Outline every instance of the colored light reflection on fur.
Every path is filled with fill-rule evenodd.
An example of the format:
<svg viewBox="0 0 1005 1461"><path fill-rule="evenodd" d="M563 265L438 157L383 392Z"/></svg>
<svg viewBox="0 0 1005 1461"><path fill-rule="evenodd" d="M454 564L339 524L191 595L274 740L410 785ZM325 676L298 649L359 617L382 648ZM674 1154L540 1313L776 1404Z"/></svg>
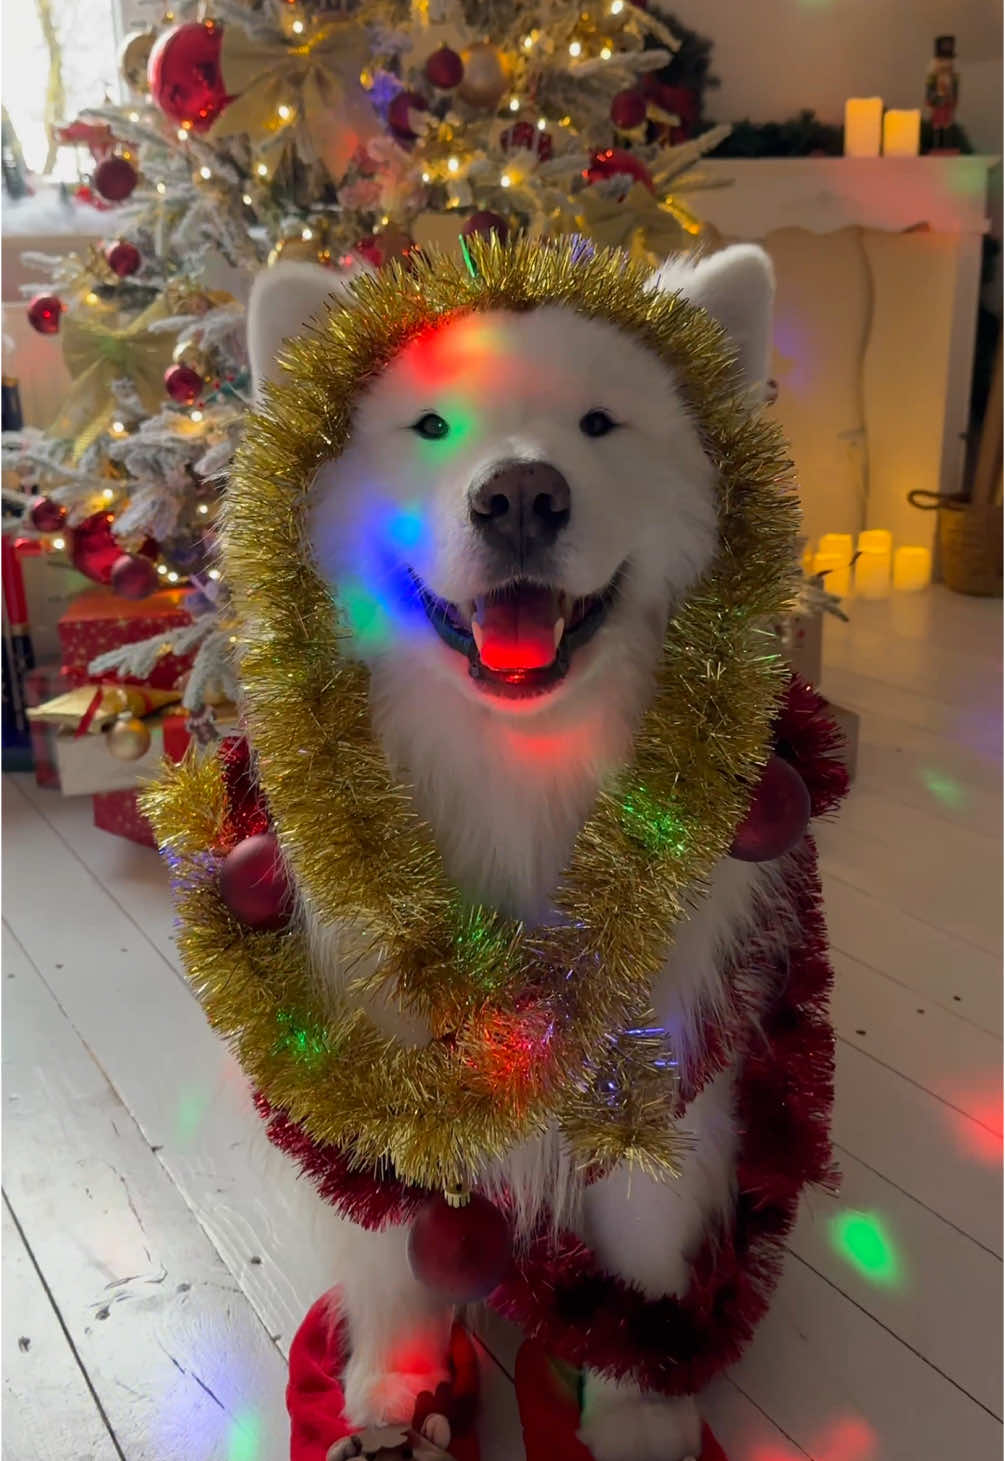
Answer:
<svg viewBox="0 0 1005 1461"><path fill-rule="evenodd" d="M901 1278L901 1263L895 1247L878 1217L862 1212L843 1212L831 1220L830 1229L832 1244L837 1252L868 1281L878 1286L897 1287Z"/></svg>
<svg viewBox="0 0 1005 1461"><path fill-rule="evenodd" d="M227 1461L259 1461L261 1449L261 1435L262 1427L260 1418L256 1412L250 1408L238 1412L231 1421L227 1438Z"/></svg>
<svg viewBox="0 0 1005 1461"><path fill-rule="evenodd" d="M414 503L399 504L382 499L374 503L356 539L352 573L342 577L336 586L335 597L357 646L363 654L375 653L387 647L400 634L426 621L414 581L408 571L408 564L424 552L430 526L421 505Z"/></svg>
<svg viewBox="0 0 1005 1461"><path fill-rule="evenodd" d="M632 789L622 800L622 824L627 834L654 852L669 851L680 855L684 852L687 844L686 831L683 823L671 807L656 802L644 785Z"/></svg>

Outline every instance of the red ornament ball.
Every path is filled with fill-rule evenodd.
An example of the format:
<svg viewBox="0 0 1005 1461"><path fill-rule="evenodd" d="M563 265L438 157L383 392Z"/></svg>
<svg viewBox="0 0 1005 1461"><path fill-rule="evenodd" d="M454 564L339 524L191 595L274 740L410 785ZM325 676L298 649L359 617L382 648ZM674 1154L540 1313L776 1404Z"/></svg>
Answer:
<svg viewBox="0 0 1005 1461"><path fill-rule="evenodd" d="M30 325L40 334L51 335L58 333L60 326L60 319L64 306L62 302L57 296L50 294L41 294L33 297L27 307L27 317Z"/></svg>
<svg viewBox="0 0 1005 1461"><path fill-rule="evenodd" d="M553 140L550 134L525 121L519 121L503 131L500 138L501 145L504 151L509 152L519 148L535 152L541 161L548 161L553 156Z"/></svg>
<svg viewBox="0 0 1005 1461"><path fill-rule="evenodd" d="M424 69L426 77L431 84L441 90L449 90L455 88L463 78L464 70L462 58L457 52L446 46L442 47L428 57Z"/></svg>
<svg viewBox="0 0 1005 1461"><path fill-rule="evenodd" d="M140 600L155 592L159 585L158 575L154 564L148 556L121 553L112 565L110 575L110 584L114 592L121 597L132 600Z"/></svg>
<svg viewBox="0 0 1005 1461"><path fill-rule="evenodd" d="M28 517L34 527L41 532L50 533L59 531L63 526L67 517L67 508L47 497L39 497L32 502L28 511Z"/></svg>
<svg viewBox="0 0 1005 1461"><path fill-rule="evenodd" d="M137 272L141 263L141 256L137 247L129 241L119 240L107 248L105 256L109 266L116 275L123 278L127 277Z"/></svg>
<svg viewBox="0 0 1005 1461"><path fill-rule="evenodd" d="M120 156L110 156L98 163L93 174L93 185L101 197L111 202L120 202L126 199L133 191L138 180L138 173L130 161Z"/></svg>
<svg viewBox="0 0 1005 1461"><path fill-rule="evenodd" d="M262 833L243 839L225 856L220 873L219 885L222 898L230 912L243 924L257 930L278 930L288 923L293 907L293 890L280 855L278 841L272 833Z"/></svg>
<svg viewBox="0 0 1005 1461"><path fill-rule="evenodd" d="M74 528L70 537L69 555L73 566L87 577L103 585L110 584L113 566L122 555L122 548L111 533L112 514L102 511L90 516Z"/></svg>
<svg viewBox="0 0 1005 1461"><path fill-rule="evenodd" d="M170 398L178 404L191 405L200 397L204 386L204 380L195 369L182 363L177 363L168 368L164 377L164 386Z"/></svg>
<svg viewBox="0 0 1005 1461"><path fill-rule="evenodd" d="M618 129L627 131L640 126L646 118L646 99L640 92L633 89L626 89L616 94L612 100L610 110L610 119Z"/></svg>
<svg viewBox="0 0 1005 1461"><path fill-rule="evenodd" d="M192 21L175 27L165 33L153 47L148 64L148 80L153 100L170 119L200 133L207 131L229 101L222 75L221 65L222 27L211 19L203 22Z"/></svg>
<svg viewBox="0 0 1005 1461"><path fill-rule="evenodd" d="M811 799L806 783L791 764L779 756L773 756L767 763L745 818L736 831L730 853L736 859L749 862L760 862L774 859L793 849L803 837L811 817Z"/></svg>
<svg viewBox="0 0 1005 1461"><path fill-rule="evenodd" d="M421 94L411 91L402 91L397 93L391 102L388 111L388 123L395 136L401 140L414 140L419 134L413 129L410 112L418 111L423 112L428 110L428 104Z"/></svg>
<svg viewBox="0 0 1005 1461"><path fill-rule="evenodd" d="M484 1298L494 1290L505 1276L512 1257L512 1237L509 1223L503 1213L484 1197L475 1192L464 1206L453 1207L442 1194L431 1198L415 1219L409 1234L408 1253L412 1274L422 1283L453 1303L463 1303Z"/></svg>
<svg viewBox="0 0 1005 1461"><path fill-rule="evenodd" d="M654 191L652 176L643 162L628 150L617 148L608 148L594 154L589 167L583 174L590 183L620 175L626 175L641 183L651 191Z"/></svg>
<svg viewBox="0 0 1005 1461"><path fill-rule="evenodd" d="M469 216L465 221L460 230L461 234L467 236L478 234L496 233L502 242L505 242L508 234L508 226L506 220L500 215L490 210L479 210Z"/></svg>

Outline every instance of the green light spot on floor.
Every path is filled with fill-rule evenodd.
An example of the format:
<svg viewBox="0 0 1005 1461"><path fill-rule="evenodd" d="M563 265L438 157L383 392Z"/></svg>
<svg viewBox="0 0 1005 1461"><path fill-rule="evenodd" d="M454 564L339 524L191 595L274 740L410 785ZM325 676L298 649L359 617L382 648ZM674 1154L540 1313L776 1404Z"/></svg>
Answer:
<svg viewBox="0 0 1005 1461"><path fill-rule="evenodd" d="M257 1413L251 1410L237 1412L231 1423L228 1436L227 1461L258 1461L261 1438L261 1423Z"/></svg>
<svg viewBox="0 0 1005 1461"><path fill-rule="evenodd" d="M923 783L934 798L942 804L953 809L961 809L969 799L965 788L953 778L933 768L923 768L921 774Z"/></svg>
<svg viewBox="0 0 1005 1461"><path fill-rule="evenodd" d="M837 1253L870 1282L879 1286L898 1287L901 1276L901 1265L896 1249L876 1215L860 1212L842 1212L832 1219L830 1227L832 1245Z"/></svg>
<svg viewBox="0 0 1005 1461"><path fill-rule="evenodd" d="M189 1086L180 1090L176 1115L176 1139L185 1145L194 1137L209 1104L210 1098L209 1093L203 1089Z"/></svg>

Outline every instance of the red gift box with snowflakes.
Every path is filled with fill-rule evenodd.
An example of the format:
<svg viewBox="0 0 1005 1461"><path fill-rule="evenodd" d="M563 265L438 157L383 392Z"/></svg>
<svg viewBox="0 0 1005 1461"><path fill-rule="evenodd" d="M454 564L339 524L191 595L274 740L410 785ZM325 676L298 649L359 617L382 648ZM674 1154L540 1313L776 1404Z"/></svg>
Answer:
<svg viewBox="0 0 1005 1461"><path fill-rule="evenodd" d="M78 684L88 679L87 666L97 656L114 649L184 628L193 622L183 604L184 590L166 590L137 601L127 600L105 589L93 589L77 597L58 621L64 673ZM121 684L144 684L156 689L172 689L192 665L195 656L194 652L179 656L166 652L158 659L151 674L144 680L129 676L116 677Z"/></svg>

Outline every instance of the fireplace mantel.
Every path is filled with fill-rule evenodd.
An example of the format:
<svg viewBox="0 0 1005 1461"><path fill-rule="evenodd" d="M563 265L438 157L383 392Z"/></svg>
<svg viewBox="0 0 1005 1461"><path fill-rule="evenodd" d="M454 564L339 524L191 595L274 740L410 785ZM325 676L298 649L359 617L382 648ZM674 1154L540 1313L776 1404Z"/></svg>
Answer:
<svg viewBox="0 0 1005 1461"><path fill-rule="evenodd" d="M699 164L701 176L719 185L685 194L686 202L724 240L758 240L774 258L778 280L774 368L781 388L776 410L790 439L801 482L808 535L885 526L899 542L931 542L935 514L922 515L906 503L906 493L916 487L951 494L962 487L983 236L987 229L988 175L999 159L979 155L912 158L722 159Z"/></svg>

